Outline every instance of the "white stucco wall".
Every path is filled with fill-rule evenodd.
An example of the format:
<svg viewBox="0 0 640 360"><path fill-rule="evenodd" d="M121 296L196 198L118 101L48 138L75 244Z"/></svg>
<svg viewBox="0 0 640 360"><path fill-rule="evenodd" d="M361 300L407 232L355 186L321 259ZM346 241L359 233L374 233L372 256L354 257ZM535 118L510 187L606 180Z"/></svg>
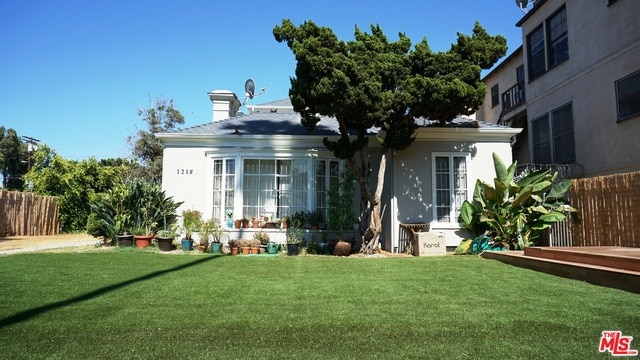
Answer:
<svg viewBox="0 0 640 360"><path fill-rule="evenodd" d="M473 193L473 187L477 179L492 182L495 175L493 163L493 152L497 153L506 165L511 164L511 149L508 134L503 135L501 140L495 137L475 142L469 140L472 130L466 135L462 136L460 140L438 140L431 138L415 141L408 150L394 153L392 163L391 196L387 205L388 209L385 219L385 238L386 246L391 249L398 246L400 235L400 223L430 223L430 231L445 233L447 247L453 247L458 245L462 239L470 237L472 235L457 224L439 224L434 222L433 201L432 159L434 153L457 153L470 155L470 166L468 170L469 182L469 199ZM510 133L519 131L519 129L510 129ZM466 136L466 140L461 139Z"/></svg>
<svg viewBox="0 0 640 360"><path fill-rule="evenodd" d="M162 187L166 192L168 196L173 196L175 200L184 202L176 213L180 214L184 210L196 210L201 211L206 218L211 216L205 208L207 186L206 181L207 177L207 159L205 156L205 150L201 148L165 148L164 153Z"/></svg>

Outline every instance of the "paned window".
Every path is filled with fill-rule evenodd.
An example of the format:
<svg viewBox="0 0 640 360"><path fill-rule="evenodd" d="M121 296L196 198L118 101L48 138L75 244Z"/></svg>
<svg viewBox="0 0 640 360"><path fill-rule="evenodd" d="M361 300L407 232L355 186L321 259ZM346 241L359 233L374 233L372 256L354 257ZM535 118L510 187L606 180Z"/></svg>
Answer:
<svg viewBox="0 0 640 360"><path fill-rule="evenodd" d="M315 183L316 189L315 208L323 211L326 218L328 215L328 207L329 191L336 188L338 186L340 177L340 162L336 160L326 160L318 159L315 163L315 173L316 181Z"/></svg>
<svg viewBox="0 0 640 360"><path fill-rule="evenodd" d="M435 154L433 158L434 190L434 221L441 223L459 223L460 209L464 201L468 199L469 190L468 161L468 155L454 154Z"/></svg>
<svg viewBox="0 0 640 360"><path fill-rule="evenodd" d="M549 118L547 114L532 121L532 128L533 144L534 162L537 164L550 164L552 163Z"/></svg>
<svg viewBox="0 0 640 360"><path fill-rule="evenodd" d="M575 151L575 147L574 128L571 103L559 108L532 121L532 125L533 157L536 164L555 164L568 163L576 160Z"/></svg>
<svg viewBox="0 0 640 360"><path fill-rule="evenodd" d="M244 217L255 217L264 216L272 218L279 218L286 215L290 215L298 211L307 209L308 178L307 159L245 159L243 167L243 192L242 209Z"/></svg>
<svg viewBox="0 0 640 360"><path fill-rule="evenodd" d="M549 66L550 68L569 58L568 47L567 24L566 8L560 10L547 20L548 37L549 47Z"/></svg>
<svg viewBox="0 0 640 360"><path fill-rule="evenodd" d="M531 80L541 75L546 71L545 56L545 49L544 30L543 26L540 26L527 36L527 51L528 59L529 79Z"/></svg>
<svg viewBox="0 0 640 360"><path fill-rule="evenodd" d="M575 161L575 151L574 128L572 113L572 105L568 104L552 112L553 126L554 152L553 150L555 163L565 163Z"/></svg>
<svg viewBox="0 0 640 360"><path fill-rule="evenodd" d="M234 207L235 171L235 159L213 159L213 218L221 222L225 221L227 211L232 212Z"/></svg>
<svg viewBox="0 0 640 360"><path fill-rule="evenodd" d="M622 120L640 114L640 71L639 71L631 75L616 82L616 95L618 111L618 120Z"/></svg>
<svg viewBox="0 0 640 360"><path fill-rule="evenodd" d="M499 85L497 84L491 87L491 99L492 107L499 105Z"/></svg>

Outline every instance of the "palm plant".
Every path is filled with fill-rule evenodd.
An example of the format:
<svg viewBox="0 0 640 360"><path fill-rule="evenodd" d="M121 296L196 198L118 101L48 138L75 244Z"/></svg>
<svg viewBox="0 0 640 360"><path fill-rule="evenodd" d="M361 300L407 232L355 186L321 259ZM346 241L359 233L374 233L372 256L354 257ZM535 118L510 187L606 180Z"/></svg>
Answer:
<svg viewBox="0 0 640 360"><path fill-rule="evenodd" d="M494 244L502 244L505 248L520 249L532 245L542 232L556 222L564 220L567 212L576 212L574 208L568 205L563 198L571 186L571 180L556 181L557 174L551 175L549 169L540 170L525 174L519 178L515 178L516 161L507 168L499 157L494 152L493 157L496 176L493 186L479 180L476 183L472 201L466 201L462 204L460 220L475 236L487 234Z"/></svg>

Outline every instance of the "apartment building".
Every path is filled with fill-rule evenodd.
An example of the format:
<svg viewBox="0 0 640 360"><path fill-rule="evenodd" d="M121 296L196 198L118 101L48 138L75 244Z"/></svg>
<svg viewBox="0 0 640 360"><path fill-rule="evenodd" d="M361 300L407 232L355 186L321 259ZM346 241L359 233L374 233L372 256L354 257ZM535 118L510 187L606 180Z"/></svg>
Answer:
<svg viewBox="0 0 640 360"><path fill-rule="evenodd" d="M483 78L488 90L484 103L475 116L481 120L525 129L512 140L513 158L520 164L552 164L561 166L567 173L567 177L587 177L640 170L640 20L640 6L634 0L601 0L588 2L577 0L538 0L516 25L522 29L523 43Z"/></svg>

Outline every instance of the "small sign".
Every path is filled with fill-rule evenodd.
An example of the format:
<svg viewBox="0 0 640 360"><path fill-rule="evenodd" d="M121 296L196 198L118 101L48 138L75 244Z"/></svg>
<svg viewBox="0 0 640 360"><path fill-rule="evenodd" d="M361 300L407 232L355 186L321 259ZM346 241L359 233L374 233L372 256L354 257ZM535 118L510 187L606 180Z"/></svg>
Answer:
<svg viewBox="0 0 640 360"><path fill-rule="evenodd" d="M440 232L421 232L415 234L415 238L414 253L415 256L427 256L446 255L446 238L444 233Z"/></svg>

